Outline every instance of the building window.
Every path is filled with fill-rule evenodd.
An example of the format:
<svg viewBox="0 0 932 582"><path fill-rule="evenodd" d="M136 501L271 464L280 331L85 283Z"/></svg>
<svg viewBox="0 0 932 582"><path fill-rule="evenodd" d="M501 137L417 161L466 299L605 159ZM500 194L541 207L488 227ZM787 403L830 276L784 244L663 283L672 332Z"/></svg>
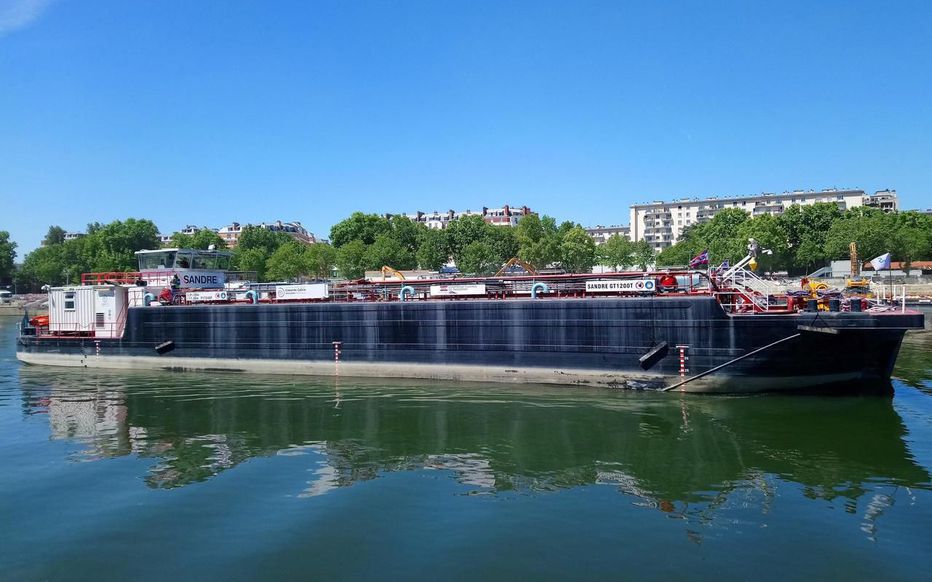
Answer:
<svg viewBox="0 0 932 582"><path fill-rule="evenodd" d="M75 311L75 292L66 292L64 295L64 311Z"/></svg>

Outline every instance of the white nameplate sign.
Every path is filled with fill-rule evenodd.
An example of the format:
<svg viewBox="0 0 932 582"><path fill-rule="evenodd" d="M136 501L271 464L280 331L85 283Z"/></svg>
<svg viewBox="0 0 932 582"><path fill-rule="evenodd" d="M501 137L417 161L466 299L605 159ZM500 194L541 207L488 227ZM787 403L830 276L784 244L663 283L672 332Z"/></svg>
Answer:
<svg viewBox="0 0 932 582"><path fill-rule="evenodd" d="M275 287L275 300L296 300L319 299L327 298L329 294L328 284L323 283L318 284L280 285Z"/></svg>
<svg viewBox="0 0 932 582"><path fill-rule="evenodd" d="M652 292L656 290L656 284L655 280L651 278L646 279L628 280L602 280L586 281L586 292L621 292L625 291L632 292Z"/></svg>
<svg viewBox="0 0 932 582"><path fill-rule="evenodd" d="M455 284L453 285L430 285L430 295L434 297L467 296L486 295L486 284Z"/></svg>
<svg viewBox="0 0 932 582"><path fill-rule="evenodd" d="M185 301L192 303L202 302L225 301L229 300L227 291L193 291L185 293Z"/></svg>

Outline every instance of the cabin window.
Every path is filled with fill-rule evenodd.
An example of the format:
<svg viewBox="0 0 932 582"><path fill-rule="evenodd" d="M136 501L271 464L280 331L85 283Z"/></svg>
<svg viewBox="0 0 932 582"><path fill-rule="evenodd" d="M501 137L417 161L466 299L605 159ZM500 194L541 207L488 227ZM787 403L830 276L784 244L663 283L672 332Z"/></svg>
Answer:
<svg viewBox="0 0 932 582"><path fill-rule="evenodd" d="M175 262L175 268L188 269L193 268L192 265L193 257L191 253L183 253L179 252L177 255L177 258Z"/></svg>
<svg viewBox="0 0 932 582"><path fill-rule="evenodd" d="M75 292L66 292L64 295L64 311L75 311Z"/></svg>
<svg viewBox="0 0 932 582"><path fill-rule="evenodd" d="M176 253L173 251L168 251L164 252L160 252L141 254L139 256L139 266L140 270L165 270L173 267Z"/></svg>
<svg viewBox="0 0 932 582"><path fill-rule="evenodd" d="M209 255L194 255L191 269L217 270L218 266L218 257Z"/></svg>

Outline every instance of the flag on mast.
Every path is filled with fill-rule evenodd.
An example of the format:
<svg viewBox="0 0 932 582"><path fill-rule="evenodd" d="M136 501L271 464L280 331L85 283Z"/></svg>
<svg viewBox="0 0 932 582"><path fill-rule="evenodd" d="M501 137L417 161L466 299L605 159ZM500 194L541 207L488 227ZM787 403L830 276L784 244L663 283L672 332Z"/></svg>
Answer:
<svg viewBox="0 0 932 582"><path fill-rule="evenodd" d="M870 261L875 271L879 271L885 269L890 269L891 265L891 253L886 253L882 255L875 258Z"/></svg>
<svg viewBox="0 0 932 582"><path fill-rule="evenodd" d="M706 265L709 263L708 248L693 258L689 263L689 268L694 268L704 264Z"/></svg>

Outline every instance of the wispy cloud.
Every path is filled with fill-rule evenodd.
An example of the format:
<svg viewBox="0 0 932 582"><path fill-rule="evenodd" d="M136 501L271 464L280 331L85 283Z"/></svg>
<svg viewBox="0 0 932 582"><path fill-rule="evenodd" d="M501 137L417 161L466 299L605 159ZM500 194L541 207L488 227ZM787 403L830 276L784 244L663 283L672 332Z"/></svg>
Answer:
<svg viewBox="0 0 932 582"><path fill-rule="evenodd" d="M0 37L14 31L28 26L39 18L45 11L51 3L52 0L0 0Z"/></svg>

